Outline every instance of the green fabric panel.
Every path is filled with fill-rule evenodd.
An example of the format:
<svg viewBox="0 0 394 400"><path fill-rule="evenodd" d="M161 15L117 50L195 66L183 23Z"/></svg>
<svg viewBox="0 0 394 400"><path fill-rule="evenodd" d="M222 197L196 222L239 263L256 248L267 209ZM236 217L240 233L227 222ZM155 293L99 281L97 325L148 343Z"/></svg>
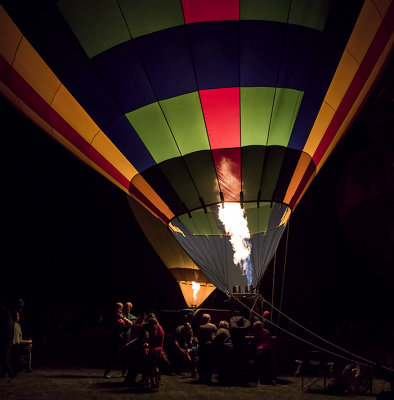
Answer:
<svg viewBox="0 0 394 400"><path fill-rule="evenodd" d="M198 234L198 232L195 224L193 218L190 218L187 213L182 215L178 216L178 218L189 231L193 234Z"/></svg>
<svg viewBox="0 0 394 400"><path fill-rule="evenodd" d="M207 214L203 209L199 209L192 212L192 218L196 220L195 223L200 234L209 235L223 235L221 231L217 224L216 220L213 215L210 209L207 209Z"/></svg>
<svg viewBox="0 0 394 400"><path fill-rule="evenodd" d="M258 145L266 145L270 119L275 89L270 87L241 87L240 92L240 96L241 102L240 106L241 114L241 146Z"/></svg>
<svg viewBox="0 0 394 400"><path fill-rule="evenodd" d="M168 28L184 24L182 5L180 0L119 0L119 3L133 37L137 37Z"/></svg>
<svg viewBox="0 0 394 400"><path fill-rule="evenodd" d="M167 161L162 163L160 167L162 171L165 175L172 187L176 192L181 200L186 206L190 210L195 209L201 207L201 204L199 200L199 195L194 185L190 175L182 158L178 157Z"/></svg>
<svg viewBox="0 0 394 400"><path fill-rule="evenodd" d="M269 219L272 212L271 203L261 202L258 208L256 203L245 203L244 207L246 212L246 216L248 223L248 227L251 234L252 235L264 232L266 232L268 228Z"/></svg>
<svg viewBox="0 0 394 400"><path fill-rule="evenodd" d="M240 20L262 20L286 23L289 19L288 23L307 27L318 30L323 31L331 3L331 0L244 0L240 0Z"/></svg>
<svg viewBox="0 0 394 400"><path fill-rule="evenodd" d="M173 134L178 145L182 155L201 150L209 150L210 148L203 115L199 95L197 91L192 93L183 95L168 99L160 102L164 113Z"/></svg>
<svg viewBox="0 0 394 400"><path fill-rule="evenodd" d="M242 179L242 188L244 201L257 201L257 198L260 187L262 172L266 150L266 146L250 146L246 147L242 147L241 150Z"/></svg>
<svg viewBox="0 0 394 400"><path fill-rule="evenodd" d="M277 88L275 98L274 107L272 115L268 141L268 146L277 145L287 147L303 96L303 92L297 90L289 89Z"/></svg>
<svg viewBox="0 0 394 400"><path fill-rule="evenodd" d="M116 0L60 0L57 5L90 59L91 58L112 47L130 39L130 34L117 4Z"/></svg>
<svg viewBox="0 0 394 400"><path fill-rule="evenodd" d="M200 195L206 205L214 204L220 202L220 199L218 181L211 151L201 151L199 152L190 154L185 156L184 159Z"/></svg>
<svg viewBox="0 0 394 400"><path fill-rule="evenodd" d="M263 172L261 180L261 195L260 199L266 201L271 201L276 187L281 170L286 151L286 148L277 146L267 147L266 155Z"/></svg>
<svg viewBox="0 0 394 400"><path fill-rule="evenodd" d="M126 114L126 116L141 139L156 162L159 163L165 160L180 156L179 151L174 140L158 103L153 103Z"/></svg>
<svg viewBox="0 0 394 400"><path fill-rule="evenodd" d="M211 211L208 208L206 214L203 209L199 209L191 212L192 218L189 218L187 214L184 214L178 217L185 226L195 235L221 235L222 233L217 225L216 221Z"/></svg>
<svg viewBox="0 0 394 400"><path fill-rule="evenodd" d="M293 0L291 4L289 19L290 24L300 25L321 31L323 31L331 4L331 0Z"/></svg>
<svg viewBox="0 0 394 400"><path fill-rule="evenodd" d="M240 0L240 20L263 20L279 22L286 22L287 20L289 10L290 0Z"/></svg>

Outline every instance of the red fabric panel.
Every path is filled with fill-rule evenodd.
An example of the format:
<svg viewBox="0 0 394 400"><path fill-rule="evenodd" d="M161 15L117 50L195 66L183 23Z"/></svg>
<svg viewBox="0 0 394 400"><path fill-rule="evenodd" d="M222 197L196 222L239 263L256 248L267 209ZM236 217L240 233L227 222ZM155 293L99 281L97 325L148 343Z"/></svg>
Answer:
<svg viewBox="0 0 394 400"><path fill-rule="evenodd" d="M292 210L302 193L305 187L309 181L311 177L315 172L316 170L316 166L312 159L311 159L309 164L299 185L296 191L291 200L289 205Z"/></svg>
<svg viewBox="0 0 394 400"><path fill-rule="evenodd" d="M377 61L388 41L392 33L392 27L394 23L394 3L392 3L385 17L358 70L332 120L313 157L315 163L317 166L324 155L350 110L354 102L357 98Z"/></svg>
<svg viewBox="0 0 394 400"><path fill-rule="evenodd" d="M0 54L0 79L4 84L10 88L11 86L11 73L12 69L11 67L5 59Z"/></svg>
<svg viewBox="0 0 394 400"><path fill-rule="evenodd" d="M211 148L212 149L240 147L240 106L239 87L228 88L201 90L200 93L201 102L207 130Z"/></svg>
<svg viewBox="0 0 394 400"><path fill-rule="evenodd" d="M127 190L129 189L130 181L122 174L107 160L91 146L89 146L89 158L97 165L106 172L119 183Z"/></svg>
<svg viewBox="0 0 394 400"><path fill-rule="evenodd" d="M56 111L51 108L49 112L49 121L50 125L79 150L86 156L89 158L89 148L90 146L88 142L78 134L78 132L73 129Z"/></svg>
<svg viewBox="0 0 394 400"><path fill-rule="evenodd" d="M212 150L213 157L217 173L219 184L224 197L224 201L240 201L241 183L241 152L240 148L233 148L229 149L220 149Z"/></svg>
<svg viewBox="0 0 394 400"><path fill-rule="evenodd" d="M182 0L183 11L186 24L191 23L210 21L233 20L239 20L239 0Z"/></svg>
<svg viewBox="0 0 394 400"><path fill-rule="evenodd" d="M50 107L46 101L42 99L40 95L14 70L12 68L11 75L11 90L22 100L36 113L42 118L49 123L49 109Z"/></svg>
<svg viewBox="0 0 394 400"><path fill-rule="evenodd" d="M86 156L94 162L120 184L128 190L130 183L127 178L122 175L115 167L101 155L82 137L54 110L50 106L9 64L0 55L0 79L23 101L37 114L56 130Z"/></svg>
<svg viewBox="0 0 394 400"><path fill-rule="evenodd" d="M130 185L128 189L130 193L134 195L137 198L158 216L159 216L162 221L166 223L166 224L170 222L166 215L165 215L150 202L130 181Z"/></svg>

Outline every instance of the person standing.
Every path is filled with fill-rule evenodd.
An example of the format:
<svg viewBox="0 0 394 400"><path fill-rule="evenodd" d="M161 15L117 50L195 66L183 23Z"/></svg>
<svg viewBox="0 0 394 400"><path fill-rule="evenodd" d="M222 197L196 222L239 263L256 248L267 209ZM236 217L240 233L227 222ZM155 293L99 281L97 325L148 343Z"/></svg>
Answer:
<svg viewBox="0 0 394 400"><path fill-rule="evenodd" d="M175 372L180 375L186 368L186 366L190 366L191 359L188 351L191 347L193 335L193 331L190 322L186 322L177 327L174 334L175 356Z"/></svg>
<svg viewBox="0 0 394 400"><path fill-rule="evenodd" d="M7 373L10 378L14 378L14 372L12 368L9 363L10 353L12 346L14 334L14 326L9 309L4 306L0 307L0 362L1 376L5 376Z"/></svg>
<svg viewBox="0 0 394 400"><path fill-rule="evenodd" d="M124 317L123 312L123 304L119 302L115 304L114 313L112 317L112 328L110 341L108 351L105 369L104 377L108 379L111 378L110 372L111 372L113 363L123 350L122 348L125 343L124 338L125 338L125 334L131 324L129 320Z"/></svg>
<svg viewBox="0 0 394 400"><path fill-rule="evenodd" d="M149 333L148 341L149 347L148 360L150 375L151 387L158 389L160 384L160 365L163 355L164 331L160 325L156 317L152 312L148 316L148 320L144 327L144 329Z"/></svg>
<svg viewBox="0 0 394 400"><path fill-rule="evenodd" d="M212 342L217 330L217 326L211 323L211 316L208 314L202 314L201 324L197 330L196 335L199 345L199 361L198 366L199 382L204 383L210 383L212 375L213 369L214 358L213 351L213 346Z"/></svg>
<svg viewBox="0 0 394 400"><path fill-rule="evenodd" d="M263 384L271 384L274 380L272 364L272 354L271 339L271 335L269 331L263 327L263 323L260 321L256 321L253 325L253 331L255 339L256 362L257 366L258 383Z"/></svg>

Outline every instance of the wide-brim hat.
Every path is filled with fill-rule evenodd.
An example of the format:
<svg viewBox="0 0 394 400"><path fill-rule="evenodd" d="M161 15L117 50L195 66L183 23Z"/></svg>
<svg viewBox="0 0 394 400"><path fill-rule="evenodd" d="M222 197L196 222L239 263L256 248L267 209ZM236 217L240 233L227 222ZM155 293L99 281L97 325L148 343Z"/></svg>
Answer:
<svg viewBox="0 0 394 400"><path fill-rule="evenodd" d="M246 328L250 326L250 321L244 317L242 316L234 316L229 319L230 324L230 327L233 328ZM238 326L238 322L240 319L244 319L242 320L244 321L242 326Z"/></svg>

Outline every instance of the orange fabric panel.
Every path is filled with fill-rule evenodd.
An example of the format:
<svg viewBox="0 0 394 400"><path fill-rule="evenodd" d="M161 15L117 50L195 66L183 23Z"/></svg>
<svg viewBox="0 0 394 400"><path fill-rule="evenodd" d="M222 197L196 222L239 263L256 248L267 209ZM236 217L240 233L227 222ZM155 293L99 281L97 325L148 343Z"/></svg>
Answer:
<svg viewBox="0 0 394 400"><path fill-rule="evenodd" d="M19 46L12 66L21 76L42 98L46 103L50 104L61 83L52 71L25 38L23 38Z"/></svg>
<svg viewBox="0 0 394 400"><path fill-rule="evenodd" d="M382 18L377 9L371 0L366 0L363 6L358 19L354 28L351 36L346 47L349 52L357 61L359 65L365 56L367 51L371 44L382 21Z"/></svg>
<svg viewBox="0 0 394 400"><path fill-rule="evenodd" d="M319 111L318 116L315 121L303 151L308 154L312 157L321 140L329 125L335 113L335 111L330 105L323 101L322 105Z"/></svg>
<svg viewBox="0 0 394 400"><path fill-rule="evenodd" d="M105 158L108 160L111 160L111 164L122 174L130 181L138 172L135 168L124 156L119 150L105 134L100 130L94 137L90 145Z"/></svg>
<svg viewBox="0 0 394 400"><path fill-rule="evenodd" d="M317 166L317 172L319 171L340 140L341 140L344 135L354 119L361 108L365 99L368 95L371 89L376 81L379 74L388 58L391 53L394 43L394 34L392 34L391 38L378 60L357 99L354 103L346 118L341 126L338 131L334 139L331 143L326 152L322 158Z"/></svg>
<svg viewBox="0 0 394 400"><path fill-rule="evenodd" d="M303 151L313 156L320 142L323 137L330 122L343 98L357 71L382 21L382 17L379 13L378 10L371 0L366 0L361 11L358 19L338 66L324 100L308 139L304 147ZM331 107L333 111L331 118L329 109L326 107Z"/></svg>
<svg viewBox="0 0 394 400"><path fill-rule="evenodd" d="M311 156L305 153L302 153L297 165L294 173L289 185L283 202L286 204L290 204L291 200L293 197L309 165L311 160Z"/></svg>
<svg viewBox="0 0 394 400"><path fill-rule="evenodd" d="M194 306L196 307L200 306L213 291L216 287L212 284L201 283L198 291L196 295L196 299L194 299L194 295L193 291L192 282L186 281L179 281L178 283L182 291L186 304L190 307Z"/></svg>
<svg viewBox="0 0 394 400"><path fill-rule="evenodd" d="M4 9L2 5L0 5L0 53L6 60L10 65L13 62L18 46L23 36L21 32L8 15Z"/></svg>
<svg viewBox="0 0 394 400"><path fill-rule="evenodd" d="M154 206L158 209L170 220L175 216L172 212L164 202L152 188L145 180L141 175L136 175L133 179L132 183L145 197L149 199Z"/></svg>
<svg viewBox="0 0 394 400"><path fill-rule="evenodd" d="M385 16L392 1L393 0L373 0L374 5L375 5L379 12L383 19Z"/></svg>
<svg viewBox="0 0 394 400"><path fill-rule="evenodd" d="M53 99L51 106L63 119L89 143L93 140L94 136L101 130L94 122L82 107L75 99L66 88L62 85L57 92Z"/></svg>

